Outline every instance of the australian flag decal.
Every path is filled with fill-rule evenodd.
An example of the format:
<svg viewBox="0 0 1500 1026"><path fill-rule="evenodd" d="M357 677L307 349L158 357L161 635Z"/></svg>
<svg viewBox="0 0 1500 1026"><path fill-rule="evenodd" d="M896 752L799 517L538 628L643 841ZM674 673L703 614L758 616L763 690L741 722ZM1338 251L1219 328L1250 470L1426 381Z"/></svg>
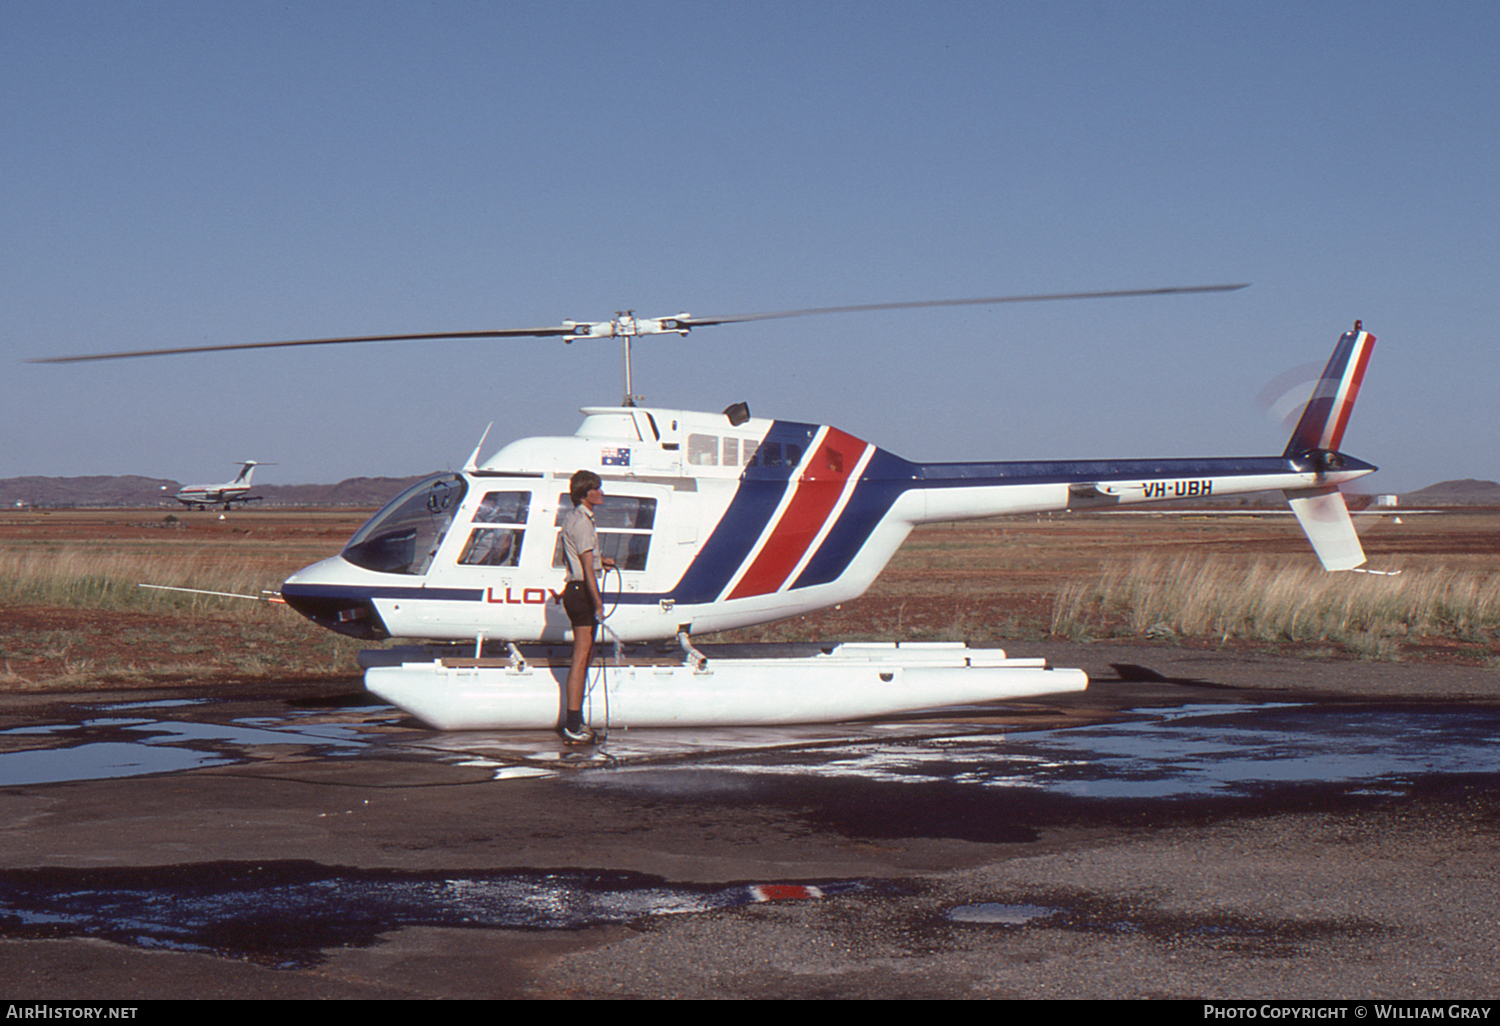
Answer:
<svg viewBox="0 0 1500 1026"><path fill-rule="evenodd" d="M601 450L601 466L629 466L631 450L627 447L605 448Z"/></svg>

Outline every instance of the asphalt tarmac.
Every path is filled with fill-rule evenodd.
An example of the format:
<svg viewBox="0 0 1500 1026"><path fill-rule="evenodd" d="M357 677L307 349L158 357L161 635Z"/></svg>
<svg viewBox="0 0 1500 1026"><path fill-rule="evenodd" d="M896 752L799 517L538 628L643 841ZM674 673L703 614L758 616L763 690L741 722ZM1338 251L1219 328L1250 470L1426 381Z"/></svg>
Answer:
<svg viewBox="0 0 1500 1026"><path fill-rule="evenodd" d="M0 697L0 767L26 767L0 780L0 984L10 999L648 997L1310 998L1488 1000L1500 984L1500 896L1494 886L1500 765L1490 743L1500 718L1500 671L1247 657L1178 649L1030 645L1022 651L1086 669L1094 682L1087 694L963 716L827 730L612 737L602 754L572 754L548 738L438 736L343 687L251 684L190 696L178 690ZM186 760L163 768L121 754L146 750Z"/></svg>

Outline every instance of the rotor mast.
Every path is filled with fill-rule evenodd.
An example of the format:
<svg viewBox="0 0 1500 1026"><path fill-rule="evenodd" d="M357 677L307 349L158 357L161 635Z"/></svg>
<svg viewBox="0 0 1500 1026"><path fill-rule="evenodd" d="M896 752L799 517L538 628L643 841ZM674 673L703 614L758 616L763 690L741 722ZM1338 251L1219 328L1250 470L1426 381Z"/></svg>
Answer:
<svg viewBox="0 0 1500 1026"><path fill-rule="evenodd" d="M624 381L623 407L633 407L644 397L633 394L632 341L638 335L675 333L685 337L691 329L690 315L684 312L669 318L636 319L632 310L618 311L612 320L601 322L581 322L566 320L562 323L571 332L562 336L566 344L580 338L600 338L617 337L621 339Z"/></svg>

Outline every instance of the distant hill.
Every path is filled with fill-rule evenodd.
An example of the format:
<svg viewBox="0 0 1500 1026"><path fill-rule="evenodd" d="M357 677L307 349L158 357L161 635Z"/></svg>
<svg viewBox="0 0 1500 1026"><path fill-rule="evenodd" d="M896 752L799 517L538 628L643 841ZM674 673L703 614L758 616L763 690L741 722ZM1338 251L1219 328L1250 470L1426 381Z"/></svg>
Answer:
<svg viewBox="0 0 1500 1026"><path fill-rule="evenodd" d="M125 475L64 478L36 476L0 479L0 508L12 508L19 502L33 507L153 507L167 505L178 507L173 497L183 484L174 480ZM256 485L250 494L262 496L264 500L251 506L380 506L423 475L409 477L363 477L347 479L332 485Z"/></svg>
<svg viewBox="0 0 1500 1026"><path fill-rule="evenodd" d="M153 506L174 494L182 486L174 481L127 475L62 478L34 476L0 480L0 506L13 507L18 502L37 507L65 507L82 505L103 506Z"/></svg>
<svg viewBox="0 0 1500 1026"><path fill-rule="evenodd" d="M1409 506L1422 505L1444 506L1469 505L1500 506L1500 483L1486 480L1464 479L1437 483L1417 491L1401 494L1402 503Z"/></svg>
<svg viewBox="0 0 1500 1026"><path fill-rule="evenodd" d="M408 486L428 475L416 475L402 478L380 477L362 477L347 479L333 485L268 485L255 487L251 493L264 496L264 501L258 505L339 506L381 506Z"/></svg>

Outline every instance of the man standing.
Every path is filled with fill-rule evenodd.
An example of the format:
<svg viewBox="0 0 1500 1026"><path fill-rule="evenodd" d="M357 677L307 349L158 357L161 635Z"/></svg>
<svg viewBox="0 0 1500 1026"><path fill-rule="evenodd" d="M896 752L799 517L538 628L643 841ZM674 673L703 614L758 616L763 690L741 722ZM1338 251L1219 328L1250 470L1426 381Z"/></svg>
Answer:
<svg viewBox="0 0 1500 1026"><path fill-rule="evenodd" d="M567 576L563 596L563 604L573 628L573 649L565 691L566 715L559 732L565 743L588 744L595 740L595 732L583 724L582 707L586 677L593 651L595 630L603 614L603 602L595 575L596 566L613 567L613 559L597 560L597 535L594 523L594 508L603 502L602 479L593 471L579 470L570 479L570 497L574 507L564 518L561 529Z"/></svg>

